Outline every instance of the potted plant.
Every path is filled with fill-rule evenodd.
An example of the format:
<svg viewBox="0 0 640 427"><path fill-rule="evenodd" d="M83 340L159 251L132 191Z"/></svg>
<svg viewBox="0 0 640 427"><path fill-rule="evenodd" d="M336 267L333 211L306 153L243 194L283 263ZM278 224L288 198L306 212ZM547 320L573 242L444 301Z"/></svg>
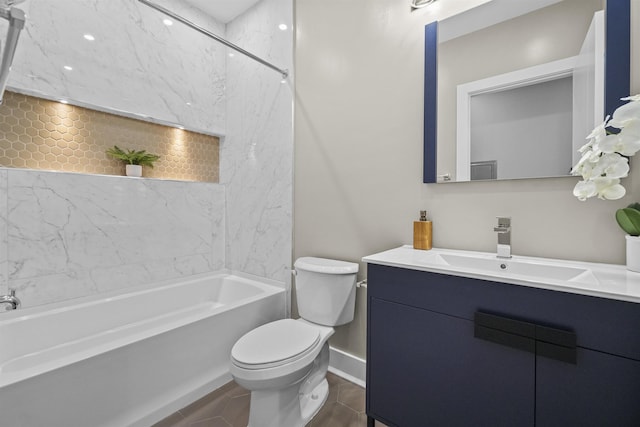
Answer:
<svg viewBox="0 0 640 427"><path fill-rule="evenodd" d="M142 166L148 166L153 169L153 163L159 160L160 156L155 154L147 153L146 150L141 150L137 151L128 149L124 150L115 145L106 151L106 155L125 162L126 166L126 175L133 177L142 177Z"/></svg>
<svg viewBox="0 0 640 427"><path fill-rule="evenodd" d="M640 203L634 203L625 208L617 209L615 217L620 227L628 234L626 237L626 257L627 269L636 272L640 272Z"/></svg>

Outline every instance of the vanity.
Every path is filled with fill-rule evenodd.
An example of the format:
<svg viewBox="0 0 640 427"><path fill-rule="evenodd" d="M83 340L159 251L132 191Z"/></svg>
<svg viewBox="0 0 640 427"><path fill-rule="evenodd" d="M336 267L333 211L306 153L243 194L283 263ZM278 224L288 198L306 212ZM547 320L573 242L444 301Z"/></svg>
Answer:
<svg viewBox="0 0 640 427"><path fill-rule="evenodd" d="M495 254L439 249L423 251L404 246L363 258L368 264L367 396L366 405L369 427L377 420L391 427L484 426L640 426L640 274L629 272L622 266L514 256L510 259L498 259Z"/></svg>

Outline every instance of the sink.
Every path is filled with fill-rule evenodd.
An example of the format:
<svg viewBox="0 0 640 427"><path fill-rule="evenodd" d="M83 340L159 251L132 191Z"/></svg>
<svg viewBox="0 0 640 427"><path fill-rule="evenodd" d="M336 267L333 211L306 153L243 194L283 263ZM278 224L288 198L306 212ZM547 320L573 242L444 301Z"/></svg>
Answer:
<svg viewBox="0 0 640 427"><path fill-rule="evenodd" d="M494 256L490 257L482 254L474 255L459 255L440 253L438 256L442 263L449 266L458 268L480 270L490 273L512 274L514 275L565 281L573 280L590 271L584 268L548 264L531 260L505 259L500 259Z"/></svg>
<svg viewBox="0 0 640 427"><path fill-rule="evenodd" d="M429 250L415 250L410 244L363 257L363 261L369 264L424 271L440 274L479 279L479 285L483 280L538 288L628 301L640 304L640 273L631 272L621 265L514 255L511 259L497 258L496 253L437 248Z"/></svg>

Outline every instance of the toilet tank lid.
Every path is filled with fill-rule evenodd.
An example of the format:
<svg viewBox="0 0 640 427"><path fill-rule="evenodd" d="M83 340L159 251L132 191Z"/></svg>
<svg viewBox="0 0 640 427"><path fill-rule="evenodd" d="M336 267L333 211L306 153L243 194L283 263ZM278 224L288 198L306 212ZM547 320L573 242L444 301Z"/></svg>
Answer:
<svg viewBox="0 0 640 427"><path fill-rule="evenodd" d="M313 272L329 274L352 274L358 272L359 265L355 263L330 259L314 257L301 257L296 260L294 265L295 269L303 270Z"/></svg>

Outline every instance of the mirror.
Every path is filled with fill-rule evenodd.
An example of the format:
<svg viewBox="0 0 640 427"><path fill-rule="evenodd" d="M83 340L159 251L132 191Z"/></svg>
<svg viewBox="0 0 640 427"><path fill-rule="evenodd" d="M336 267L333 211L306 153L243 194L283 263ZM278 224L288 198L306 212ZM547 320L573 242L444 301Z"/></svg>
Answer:
<svg viewBox="0 0 640 427"><path fill-rule="evenodd" d="M567 176L576 160L574 155L592 129L621 103L620 98L629 95L630 0L608 0L603 13L603 0L493 0L461 14L425 26L424 183Z"/></svg>

